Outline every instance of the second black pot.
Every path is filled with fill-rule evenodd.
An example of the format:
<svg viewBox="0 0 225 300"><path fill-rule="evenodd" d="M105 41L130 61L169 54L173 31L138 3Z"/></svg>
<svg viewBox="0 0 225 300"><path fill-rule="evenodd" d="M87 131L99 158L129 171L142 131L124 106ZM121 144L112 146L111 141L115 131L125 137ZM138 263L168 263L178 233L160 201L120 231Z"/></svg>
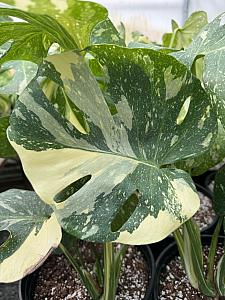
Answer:
<svg viewBox="0 0 225 300"><path fill-rule="evenodd" d="M156 262L156 271L155 275L154 288L153 299L155 300L159 300L159 296L160 292L159 289L160 283L160 279L161 275L165 269L167 264L175 257L180 255L179 254L178 249L175 241L174 241L164 249L158 258ZM201 237L203 246L204 245L210 245L212 236L210 235L202 235ZM221 236L220 235L218 242L222 244L225 241L225 237Z"/></svg>

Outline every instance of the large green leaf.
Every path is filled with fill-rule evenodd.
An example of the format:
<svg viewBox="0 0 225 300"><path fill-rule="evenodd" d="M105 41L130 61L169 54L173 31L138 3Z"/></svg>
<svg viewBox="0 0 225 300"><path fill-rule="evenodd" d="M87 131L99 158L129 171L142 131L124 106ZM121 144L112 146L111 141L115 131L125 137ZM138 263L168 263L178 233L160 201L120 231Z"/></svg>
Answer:
<svg viewBox="0 0 225 300"><path fill-rule="evenodd" d="M99 4L87 1L69 0L26 0L12 1L4 0L1 2L17 6L16 7L25 11L40 14L46 14L54 18L69 32L79 48L82 49L91 43L110 43L124 45L124 42L119 35L119 34L109 19L107 10Z"/></svg>
<svg viewBox="0 0 225 300"><path fill-rule="evenodd" d="M0 231L7 231L11 234L8 239L4 244L0 246L0 282L10 282L18 280L35 270L45 259L51 251L53 249L57 247L61 239L61 228L50 206L46 204L38 198L34 192L18 190L10 190L1 194L0 195Z"/></svg>
<svg viewBox="0 0 225 300"><path fill-rule="evenodd" d="M27 60L39 63L41 59L47 55L48 50L52 43L56 42L64 49L71 49L78 48L73 38L63 26L54 18L48 15L41 15L25 12L21 10L12 8L0 8L0 15L5 16L13 16L27 22L8 22L0 23L1 36L0 40L0 44L3 45L7 42L12 41L10 48L4 54L1 58L0 62L3 62L11 60Z"/></svg>
<svg viewBox="0 0 225 300"><path fill-rule="evenodd" d="M173 19L172 22L172 28L173 32L171 33L165 33L163 36L163 46L178 49L183 49L187 48L192 41L193 39L202 29L204 27L208 24L206 12L202 11L198 11L193 13L192 13L188 19L185 22L182 28L181 29Z"/></svg>
<svg viewBox="0 0 225 300"><path fill-rule="evenodd" d="M215 211L217 215L221 216L225 216L225 166L223 166L217 173L215 178L215 182L213 200L213 206Z"/></svg>
<svg viewBox="0 0 225 300"><path fill-rule="evenodd" d="M72 51L58 55L50 56L39 70L39 76L48 76L63 87L70 99L85 114L90 130L89 134L83 135L62 117L46 98L37 81L33 81L21 95L12 114L8 136L20 157L26 174L40 197L54 208L58 218L65 230L83 239L99 241L118 241L124 243L139 244L157 241L165 237L196 212L199 206L199 200L193 183L189 175L181 170L168 168L165 166L178 160L197 155L208 148L217 126L216 116L208 98L199 81L181 64L171 57L150 49L131 49L114 46L100 45L89 49L103 67L109 78L107 94L115 104L117 112L112 115L97 83L81 57ZM82 177L84 186L77 191L74 183L81 182ZM120 228L113 222L120 217L123 221ZM134 201L133 194L135 194L138 201Z"/></svg>
<svg viewBox="0 0 225 300"><path fill-rule="evenodd" d="M215 140L209 149L205 152L194 158L181 161L176 163L176 167L177 167L188 172L189 173L193 176L197 176L202 174L208 170L210 168L221 162L225 157L225 131L219 120L218 123L218 132Z"/></svg>
<svg viewBox="0 0 225 300"><path fill-rule="evenodd" d="M218 110L218 115L224 127L225 125L225 87L224 83L225 79L225 66L224 62L225 54L225 29L224 20L225 14L221 14L204 28L197 36L186 50L184 51L177 52L173 54L177 59L183 63L190 69L191 69L197 57L204 57L203 70L203 78L202 78L206 91L211 95L215 102Z"/></svg>
<svg viewBox="0 0 225 300"><path fill-rule="evenodd" d="M9 117L5 116L7 117L0 117L0 157L12 157L16 155L16 153L10 144L7 138L6 131L9 125Z"/></svg>

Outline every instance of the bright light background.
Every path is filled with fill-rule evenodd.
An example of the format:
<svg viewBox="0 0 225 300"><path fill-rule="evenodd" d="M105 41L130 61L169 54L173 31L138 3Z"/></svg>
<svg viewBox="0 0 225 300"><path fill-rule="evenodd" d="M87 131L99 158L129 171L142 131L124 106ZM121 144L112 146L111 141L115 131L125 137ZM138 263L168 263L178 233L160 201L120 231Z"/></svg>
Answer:
<svg viewBox="0 0 225 300"><path fill-rule="evenodd" d="M114 23L119 24L121 20L126 26L129 32L137 30L150 37L151 40L160 42L162 34L171 30L171 18L175 19L181 26L187 13L189 14L194 11L199 10L207 11L210 20L219 14L225 11L225 0L154 0L94 0L97 2L105 6L109 10L110 16Z"/></svg>

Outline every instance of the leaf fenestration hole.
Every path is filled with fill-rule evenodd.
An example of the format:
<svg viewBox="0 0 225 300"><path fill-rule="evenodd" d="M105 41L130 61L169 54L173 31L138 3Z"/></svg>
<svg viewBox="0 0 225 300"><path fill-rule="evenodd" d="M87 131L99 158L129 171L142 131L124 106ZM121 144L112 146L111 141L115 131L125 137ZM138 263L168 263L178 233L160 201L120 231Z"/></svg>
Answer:
<svg viewBox="0 0 225 300"><path fill-rule="evenodd" d="M176 121L177 125L181 125L184 121L187 115L189 108L191 100L191 96L189 96L185 101L183 104L179 113Z"/></svg>
<svg viewBox="0 0 225 300"><path fill-rule="evenodd" d="M91 175L87 175L83 177L72 183L55 195L54 200L56 203L60 203L64 201L72 195L76 193L79 190L90 180L92 176Z"/></svg>
<svg viewBox="0 0 225 300"><path fill-rule="evenodd" d="M137 189L135 192L131 194L131 195L124 203L120 208L113 220L112 219L111 226L111 231L114 232L118 231L128 220L134 212L139 202L139 192Z"/></svg>
<svg viewBox="0 0 225 300"><path fill-rule="evenodd" d="M2 246L6 243L10 236L10 232L6 230L2 230L4 231L0 231L0 248Z"/></svg>

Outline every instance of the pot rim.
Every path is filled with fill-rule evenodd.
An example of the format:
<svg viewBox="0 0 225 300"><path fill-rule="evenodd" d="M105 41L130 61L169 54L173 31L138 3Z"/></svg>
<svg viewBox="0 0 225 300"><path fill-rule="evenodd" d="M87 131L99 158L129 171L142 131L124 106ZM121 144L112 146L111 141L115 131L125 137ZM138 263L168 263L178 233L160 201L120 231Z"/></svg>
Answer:
<svg viewBox="0 0 225 300"><path fill-rule="evenodd" d="M154 284L153 293L153 298L154 300L158 300L159 298L159 288L158 290L161 272L163 268L174 256L179 255L178 249L176 243L176 241L173 241L161 252L156 261L156 268ZM212 235L210 234L201 234L201 238L203 243L203 245L207 245L210 238L211 241ZM223 236L219 235L218 240L219 241L223 241L225 240L225 236Z"/></svg>
<svg viewBox="0 0 225 300"><path fill-rule="evenodd" d="M143 300L152 300L151 296L153 295L153 291L155 278L156 266L154 257L151 249L149 245L136 245L142 253L147 264L148 270L149 271L150 271L148 275L148 283L146 291ZM19 300L32 300L28 298L24 298L24 294L23 291L27 286L26 284L24 288L24 283L30 278L34 278L38 276L38 273L41 267L41 265L39 268L32 273L23 278L19 281L18 288L19 296Z"/></svg>

